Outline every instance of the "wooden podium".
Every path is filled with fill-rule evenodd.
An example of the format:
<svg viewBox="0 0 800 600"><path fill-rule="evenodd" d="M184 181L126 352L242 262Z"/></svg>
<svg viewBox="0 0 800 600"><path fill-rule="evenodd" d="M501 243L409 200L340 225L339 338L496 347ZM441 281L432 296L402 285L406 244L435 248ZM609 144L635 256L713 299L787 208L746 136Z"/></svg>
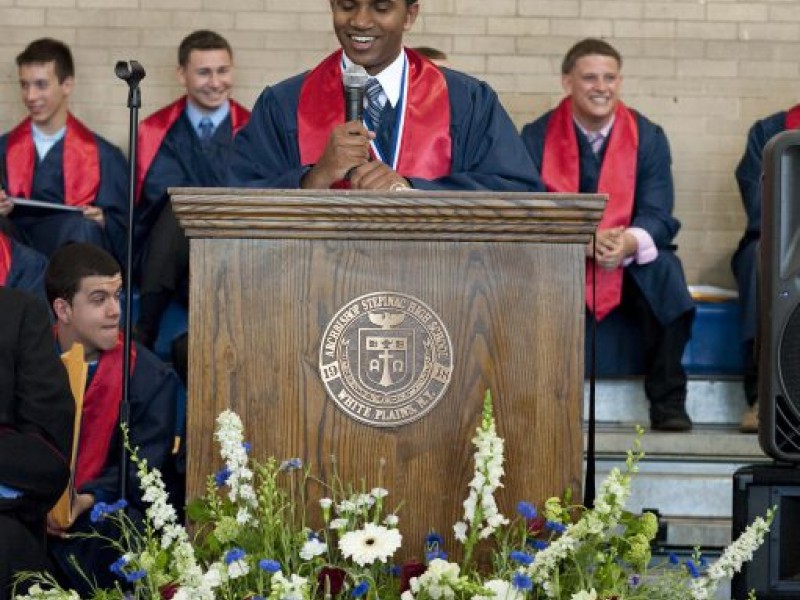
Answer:
<svg viewBox="0 0 800 600"><path fill-rule="evenodd" d="M216 414L229 407L241 415L256 457L301 458L322 479L330 475L333 456L340 477L355 484L388 488L387 507L401 503L400 528L404 536L403 557L423 555L424 534L436 528L452 550L452 524L461 519L473 468L471 440L480 421L484 390L492 390L498 431L506 440L505 488L499 494L500 509L509 516L520 499L538 503L569 488L581 498L584 304L584 248L603 213L604 196L496 193L402 192L398 194L189 188L172 190L174 211L191 240L190 353L188 419L188 497L203 493L206 476L221 464L213 435ZM449 364L437 365L424 416L407 424L387 427L369 424L380 412L350 398L351 417L326 394L326 387L349 378L327 372L325 383L319 367L334 343L359 345L359 332L341 333L351 317L384 318L379 299L368 306L364 298L385 298L396 314L399 303L425 307L414 322L423 323L429 311L441 325L435 346L445 356L443 329L453 348ZM359 371L359 353L336 367L350 373L350 383L370 385L370 373ZM369 351L369 328L361 326L367 346L357 346L366 366L387 365ZM408 340L379 338L412 356L413 341L424 334L411 331ZM391 364L400 374L404 363L396 361ZM421 362L416 374L428 372ZM417 354L429 351L423 343Z"/></svg>

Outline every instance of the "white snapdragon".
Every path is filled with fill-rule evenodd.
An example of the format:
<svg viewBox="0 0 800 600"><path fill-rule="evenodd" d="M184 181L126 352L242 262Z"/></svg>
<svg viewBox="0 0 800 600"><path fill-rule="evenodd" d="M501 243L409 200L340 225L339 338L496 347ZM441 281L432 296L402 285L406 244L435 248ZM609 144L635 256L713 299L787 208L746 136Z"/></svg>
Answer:
<svg viewBox="0 0 800 600"><path fill-rule="evenodd" d="M410 587L413 594L423 592L434 600L442 599L447 600L453 599L461 586L460 569L459 565L438 558L431 561L425 573L410 580Z"/></svg>
<svg viewBox="0 0 800 600"><path fill-rule="evenodd" d="M228 496L231 501L240 503L240 510L237 516L237 523L246 524L254 520L250 511L257 503L256 495L252 486L253 474L252 470L248 468L248 458L244 443L242 422L239 416L231 410L225 410L217 418L217 429L215 433L215 439L220 443L220 453L230 473L226 482L229 490Z"/></svg>
<svg viewBox="0 0 800 600"><path fill-rule="evenodd" d="M292 573L288 579L279 571L273 575L271 579L270 600L306 600L309 598L310 590L307 579Z"/></svg>

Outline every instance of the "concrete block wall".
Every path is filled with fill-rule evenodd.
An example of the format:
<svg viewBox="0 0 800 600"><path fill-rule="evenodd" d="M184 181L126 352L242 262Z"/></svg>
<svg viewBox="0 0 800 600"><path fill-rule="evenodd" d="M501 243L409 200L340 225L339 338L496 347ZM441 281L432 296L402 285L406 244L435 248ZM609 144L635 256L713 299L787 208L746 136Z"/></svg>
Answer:
<svg viewBox="0 0 800 600"><path fill-rule="evenodd" d="M684 222L678 241L689 282L733 286L728 263L745 222L732 172L743 150L748 127L755 119L800 102L800 1L789 0L421 0L421 16L408 39L409 44L429 44L449 52L454 67L491 82L519 127L554 105L561 96L559 68L562 55L575 40L588 35L608 38L625 56L623 97L666 129L673 150L677 216ZM73 46L78 70L73 106L76 115L125 149L127 124L126 87L112 75L115 60L137 58L149 72L143 86L143 116L180 94L174 75L176 47L183 35L201 26L216 29L228 37L236 51L237 75L236 97L246 105L252 104L263 87L311 66L337 45L331 30L327 0L65 0L0 0L0 129L6 130L25 114L18 100L14 57L29 40L45 35L56 36Z"/></svg>

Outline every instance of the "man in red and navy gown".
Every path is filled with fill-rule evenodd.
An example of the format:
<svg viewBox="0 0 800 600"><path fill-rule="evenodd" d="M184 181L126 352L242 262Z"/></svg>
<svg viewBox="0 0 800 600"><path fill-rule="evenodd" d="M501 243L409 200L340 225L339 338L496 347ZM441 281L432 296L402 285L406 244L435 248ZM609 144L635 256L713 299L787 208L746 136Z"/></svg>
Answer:
<svg viewBox="0 0 800 600"><path fill-rule="evenodd" d="M64 536L74 533L85 533L95 528L112 539L116 534L108 521L91 522L92 509L97 502L112 503L119 499L120 435L118 422L122 397L123 337L119 328L122 279L120 266L109 253L91 244L75 243L61 248L51 258L46 275L47 294L56 318L56 344L60 351L68 351L76 341L83 345L89 370L78 437L78 451L74 474L73 523L64 529L48 519L49 553L58 570L61 583L77 590L82 598L89 595L87 584L76 570L69 557L73 555L83 572L91 575L102 586L114 585L109 567L119 556L101 539ZM176 417L183 389L176 374L153 354L135 343L131 349L131 380L129 398L129 436L131 447L137 448L139 457L147 460L149 467L161 470L170 458L174 441ZM135 467L128 468L127 489L130 515L135 521L142 514L141 491Z"/></svg>
<svg viewBox="0 0 800 600"><path fill-rule="evenodd" d="M740 304L744 366L744 388L748 409L743 415L740 428L744 433L758 433L758 413L756 404L758 393L758 374L755 356L755 341L758 317L757 308L757 278L758 248L761 232L761 189L763 170L763 151L768 141L777 134L787 130L800 129L800 104L785 111L781 111L757 121L749 130L745 151L737 167L735 174L747 219L745 231L732 258L731 265L737 283Z"/></svg>
<svg viewBox="0 0 800 600"><path fill-rule="evenodd" d="M353 189L394 190L404 189L455 190L544 191L512 123L489 86L463 74L447 69L440 69L416 53L403 47L403 34L412 27L419 11L418 0L330 0L334 29L342 48L310 71L266 89L256 103L250 122L236 138L231 181L237 186L281 188L312 188L349 187ZM342 74L353 63L364 67L370 77L366 90L364 122L345 120Z"/></svg>
<svg viewBox="0 0 800 600"><path fill-rule="evenodd" d="M187 304L188 288L189 244L172 210L167 191L171 187L217 187L226 185L234 135L245 125L250 112L230 98L234 79L233 52L227 40L216 32L200 29L188 35L179 45L177 75L187 94L145 119L140 126L137 163L136 248L137 262L141 261L141 290L140 313L136 328L137 339L150 348L157 338L161 315L174 297Z"/></svg>
<svg viewBox="0 0 800 600"><path fill-rule="evenodd" d="M91 131L69 112L69 98L74 88L74 65L70 49L60 41L44 38L33 41L17 58L21 98L30 116L0 139L0 186L0 215L9 215L25 243L47 256L70 241L90 242L112 251L121 261L124 257L127 221L127 163L119 149ZM75 207L76 211L69 211L14 205L8 196L28 198L54 204Z"/></svg>
<svg viewBox="0 0 800 600"><path fill-rule="evenodd" d="M587 245L587 308L598 324L614 311L622 311L641 324L645 363L645 391L650 403L650 419L653 430L687 431L692 425L685 408L687 380L681 359L690 334L694 311L680 261L674 254L673 240L680 226L672 214L674 197L669 146L663 130L619 101L621 58L616 50L603 40L585 39L568 50L562 65L562 82L566 95L558 107L522 129L522 139L550 192L608 193L609 199L596 235L596 243Z"/></svg>

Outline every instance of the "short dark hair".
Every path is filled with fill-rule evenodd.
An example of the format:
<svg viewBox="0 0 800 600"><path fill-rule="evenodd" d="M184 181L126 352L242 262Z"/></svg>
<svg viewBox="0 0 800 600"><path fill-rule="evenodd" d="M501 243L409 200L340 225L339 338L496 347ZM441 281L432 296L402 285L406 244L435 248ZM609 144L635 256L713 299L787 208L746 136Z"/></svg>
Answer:
<svg viewBox="0 0 800 600"><path fill-rule="evenodd" d="M59 83L63 83L66 78L73 77L75 72L73 58L70 48L64 43L58 40L51 38L41 38L31 42L16 58L16 63L18 67L31 64L46 64L50 62L54 62L55 68L55 73L58 79Z"/></svg>
<svg viewBox="0 0 800 600"><path fill-rule="evenodd" d="M188 63L191 52L195 50L226 50L232 58L233 52L231 47L227 40L222 36L214 31L204 29L195 31L184 38L181 42L178 49L178 63L181 67L185 67Z"/></svg>
<svg viewBox="0 0 800 600"><path fill-rule="evenodd" d="M418 46L413 48L413 50L431 60L448 60L448 57L446 53L438 49L432 47L426 46Z"/></svg>
<svg viewBox="0 0 800 600"><path fill-rule="evenodd" d="M112 277L122 272L119 263L107 252L101 248L92 244L84 243L71 243L57 250L52 256L45 274L45 284L47 297L51 307L56 299L61 298L71 304L74 297L80 288L83 279L91 276Z"/></svg>
<svg viewBox="0 0 800 600"><path fill-rule="evenodd" d="M592 55L608 56L616 60L620 69L622 66L622 58L619 52L605 40L594 38L587 38L580 41L571 47L566 54L563 60L561 70L563 75L569 74L575 66L576 62L581 58Z"/></svg>

